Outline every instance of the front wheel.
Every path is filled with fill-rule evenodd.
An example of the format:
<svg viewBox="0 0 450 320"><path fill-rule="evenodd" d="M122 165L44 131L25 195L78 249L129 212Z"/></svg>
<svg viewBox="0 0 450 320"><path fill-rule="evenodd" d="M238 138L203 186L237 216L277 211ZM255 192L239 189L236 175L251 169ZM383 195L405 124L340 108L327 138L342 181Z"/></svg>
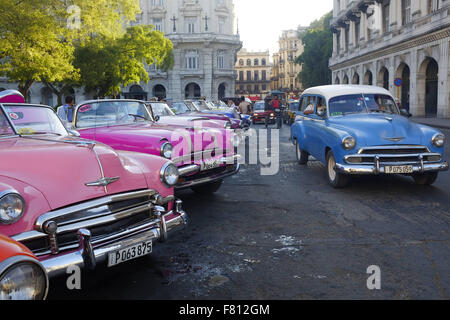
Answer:
<svg viewBox="0 0 450 320"><path fill-rule="evenodd" d="M413 178L416 184L421 185L431 185L437 180L438 176L438 172L433 172L429 173L419 174L413 175Z"/></svg>
<svg viewBox="0 0 450 320"><path fill-rule="evenodd" d="M296 154L297 160L300 165L307 165L309 156L309 154L301 149L299 145L298 141L296 141Z"/></svg>
<svg viewBox="0 0 450 320"><path fill-rule="evenodd" d="M336 161L334 155L334 153L330 150L327 154L327 175L330 185L334 188L343 188L347 186L349 182L350 178L348 175L345 175L336 171L335 167L336 165Z"/></svg>
<svg viewBox="0 0 450 320"><path fill-rule="evenodd" d="M221 181L217 181L203 185L197 187L193 187L192 189L195 193L202 194L212 194L216 192L221 188L223 181L224 180L219 180Z"/></svg>

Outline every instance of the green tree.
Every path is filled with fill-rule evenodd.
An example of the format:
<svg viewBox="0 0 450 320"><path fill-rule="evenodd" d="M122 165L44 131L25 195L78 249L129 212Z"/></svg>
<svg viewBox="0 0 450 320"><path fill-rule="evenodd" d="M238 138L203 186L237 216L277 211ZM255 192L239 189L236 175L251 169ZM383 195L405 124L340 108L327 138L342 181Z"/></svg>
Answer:
<svg viewBox="0 0 450 320"><path fill-rule="evenodd" d="M59 0L0 0L0 75L8 77L10 81L19 83L18 88L26 98L30 88L35 82L56 83L63 83L62 87L79 79L78 70L73 66L74 54L74 46L89 41L94 36L106 36L112 39L122 37L125 31L124 25L135 19L136 14L140 12L139 0L75 0L71 1Z"/></svg>
<svg viewBox="0 0 450 320"><path fill-rule="evenodd" d="M333 36L330 27L330 22L332 18L332 11L318 20L312 22L307 32L303 33L301 37L304 47L304 52L296 59L296 63L302 65L302 70L298 76L298 80L302 83L305 88L322 85L331 84L331 71L329 68L329 60L332 56L333 44Z"/></svg>
<svg viewBox="0 0 450 320"><path fill-rule="evenodd" d="M99 97L114 96L120 93L122 86L127 86L132 83L147 82L150 80L146 66L154 64L163 69L170 69L173 65L173 45L171 41L164 37L163 33L153 30L153 26L136 26L127 28L126 32L122 37L114 39L104 36L98 36L83 44L76 48L75 57L75 66L80 70L81 80L80 85L85 87L86 91L91 92L95 92Z"/></svg>

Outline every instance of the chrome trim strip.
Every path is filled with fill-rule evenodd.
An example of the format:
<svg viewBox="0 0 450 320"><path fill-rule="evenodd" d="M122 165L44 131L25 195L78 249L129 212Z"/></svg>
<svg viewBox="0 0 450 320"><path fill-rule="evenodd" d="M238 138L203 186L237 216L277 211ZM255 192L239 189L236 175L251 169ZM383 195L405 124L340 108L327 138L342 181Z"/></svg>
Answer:
<svg viewBox="0 0 450 320"><path fill-rule="evenodd" d="M190 165L181 167L179 169L178 168L180 176L185 176L194 173L198 172L200 170L200 166L196 165Z"/></svg>
<svg viewBox="0 0 450 320"><path fill-rule="evenodd" d="M240 165L236 164L234 170L229 172L208 177L199 179L192 181L180 183L175 187L175 190L178 191L201 185L210 183L215 181L220 180L238 173L240 169Z"/></svg>
<svg viewBox="0 0 450 320"><path fill-rule="evenodd" d="M114 222L144 211L149 210L154 206L150 204L140 206L135 208L119 212L120 213L112 214L106 216L94 219L86 220L81 222L75 223L60 227L59 226L57 230L57 234L67 233L79 230L79 229L96 227L100 225Z"/></svg>
<svg viewBox="0 0 450 320"><path fill-rule="evenodd" d="M35 226L35 230L39 231L43 231L42 227L45 222L56 218L76 212L86 210L91 208L109 204L125 200L133 199L146 196L150 197L158 193L154 190L145 190L141 191L109 196L89 201L76 205L70 207L49 212L42 215L36 220Z"/></svg>
<svg viewBox="0 0 450 320"><path fill-rule="evenodd" d="M429 148L425 147L426 146L414 145L388 145L384 146L373 146L361 148L358 152L358 154L362 154L365 150L374 150L372 151L381 150L392 150L415 149L424 149L428 151L426 152L430 152Z"/></svg>

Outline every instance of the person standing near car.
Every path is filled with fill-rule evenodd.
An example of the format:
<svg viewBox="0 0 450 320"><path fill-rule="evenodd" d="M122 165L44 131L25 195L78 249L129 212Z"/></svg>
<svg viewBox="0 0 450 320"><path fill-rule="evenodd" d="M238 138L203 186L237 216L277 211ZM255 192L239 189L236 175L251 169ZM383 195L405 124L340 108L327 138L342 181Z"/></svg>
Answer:
<svg viewBox="0 0 450 320"><path fill-rule="evenodd" d="M243 114L249 115L251 112L250 104L246 101L245 97L242 97L241 99L241 103L239 105L239 111L242 115Z"/></svg>
<svg viewBox="0 0 450 320"><path fill-rule="evenodd" d="M73 122L74 110L75 101L74 97L70 96L67 96L65 100L65 104L57 109L57 114L58 116L62 121L65 125L69 124Z"/></svg>

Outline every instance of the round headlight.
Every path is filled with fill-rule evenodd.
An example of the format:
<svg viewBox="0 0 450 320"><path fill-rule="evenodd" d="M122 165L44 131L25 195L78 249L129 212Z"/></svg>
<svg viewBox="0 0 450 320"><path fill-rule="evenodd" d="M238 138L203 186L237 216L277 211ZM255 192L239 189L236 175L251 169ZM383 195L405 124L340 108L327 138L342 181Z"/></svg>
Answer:
<svg viewBox="0 0 450 320"><path fill-rule="evenodd" d="M22 216L25 211L25 201L18 193L12 192L0 197L0 224L12 224L18 221Z"/></svg>
<svg viewBox="0 0 450 320"><path fill-rule="evenodd" d="M443 146L444 146L445 142L445 135L441 133L437 134L432 138L432 141L433 145L439 148Z"/></svg>
<svg viewBox="0 0 450 320"><path fill-rule="evenodd" d="M179 173L178 169L174 164L169 162L162 167L161 174L161 180L165 185L169 187L173 187L178 183L179 177Z"/></svg>
<svg viewBox="0 0 450 320"><path fill-rule="evenodd" d="M17 260L19 261L6 268L4 272L0 274L0 300L42 300L46 298L48 287L48 278L44 269L30 258L14 257L9 260ZM7 259L4 263L9 261Z"/></svg>
<svg viewBox="0 0 450 320"><path fill-rule="evenodd" d="M171 159L172 158L173 148L172 144L168 143L164 143L161 148L161 156L167 159Z"/></svg>
<svg viewBox="0 0 450 320"><path fill-rule="evenodd" d="M347 150L351 150L351 149L355 148L356 144L356 140L352 137L351 136L349 137L344 138L342 142L342 146Z"/></svg>

